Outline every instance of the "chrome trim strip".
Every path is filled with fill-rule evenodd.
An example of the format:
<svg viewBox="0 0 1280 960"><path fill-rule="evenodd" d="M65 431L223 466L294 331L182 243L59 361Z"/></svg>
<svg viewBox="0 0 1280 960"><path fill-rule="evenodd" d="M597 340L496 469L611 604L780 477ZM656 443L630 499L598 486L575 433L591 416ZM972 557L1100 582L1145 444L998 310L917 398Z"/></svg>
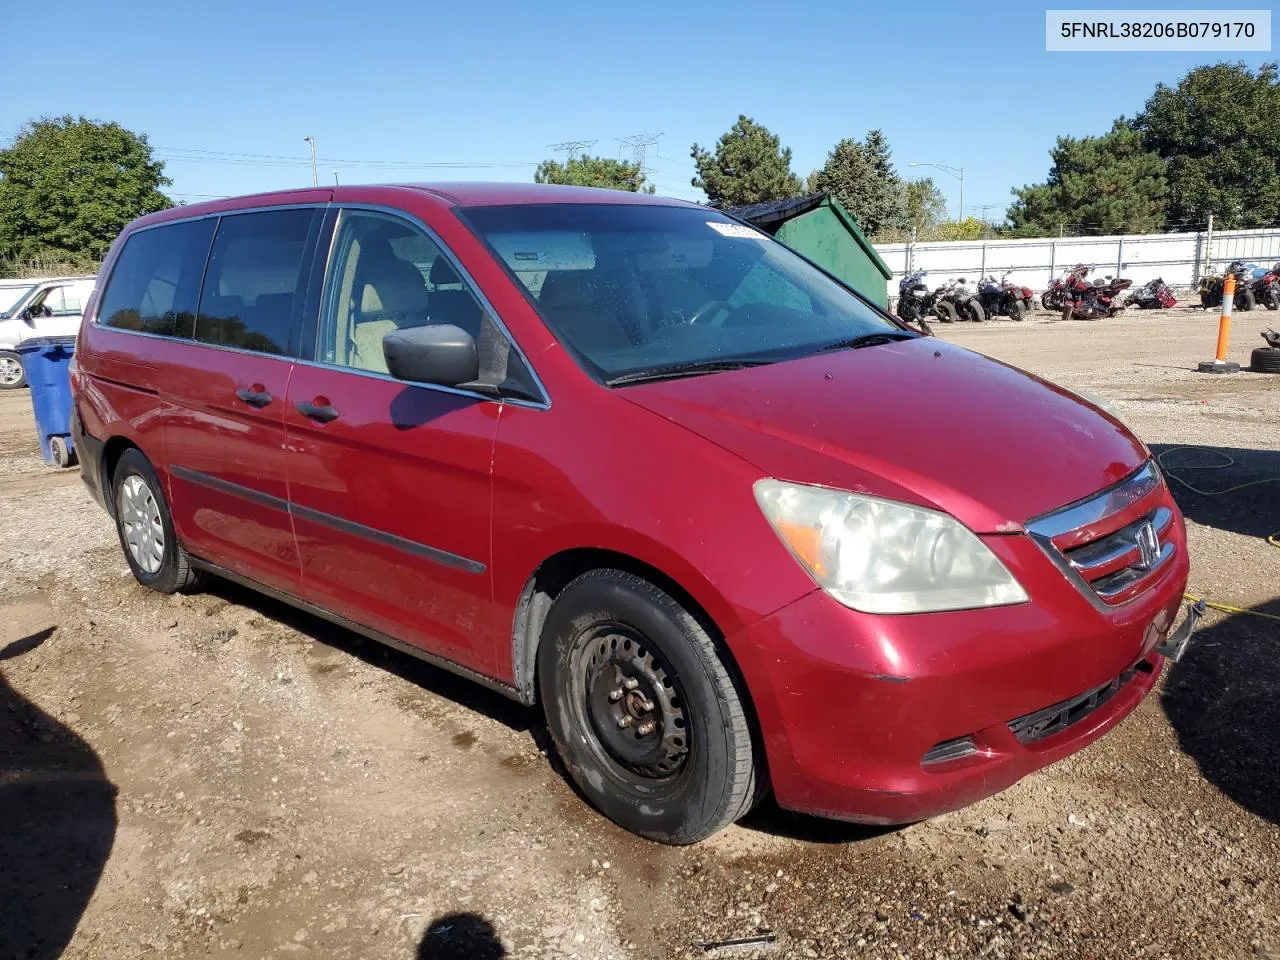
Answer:
<svg viewBox="0 0 1280 960"><path fill-rule="evenodd" d="M1110 564L1130 554L1140 555L1135 533L1140 526L1149 522L1158 532L1163 533L1168 527L1172 519L1172 511L1162 505L1155 510L1150 519L1144 518L1128 525L1101 539L1067 551L1067 559L1086 576L1090 571Z"/></svg>
<svg viewBox="0 0 1280 960"><path fill-rule="evenodd" d="M1082 527L1090 525L1120 511L1143 498L1159 487L1160 477L1153 460L1148 460L1145 464L1129 476L1113 486L1079 501L1033 519L1024 525L1027 529L1042 537L1052 539Z"/></svg>
<svg viewBox="0 0 1280 960"><path fill-rule="evenodd" d="M1104 599L1112 598L1138 582L1147 578L1157 571L1173 556L1174 546L1170 543L1163 543L1157 560L1149 568L1143 569L1128 567L1093 582L1090 587Z"/></svg>
<svg viewBox="0 0 1280 960"><path fill-rule="evenodd" d="M1145 497L1160 486L1162 479L1154 460L1148 460L1144 465L1119 483L1087 498L1029 521L1025 525L1028 534L1046 554L1063 575L1074 585L1099 612L1110 613L1118 608L1107 602L1053 542L1054 538L1083 526L1095 523ZM1143 573L1144 577L1154 573L1165 561L1165 549L1172 551L1172 544L1163 544L1160 558L1152 569Z"/></svg>
<svg viewBox="0 0 1280 960"><path fill-rule="evenodd" d="M483 574L487 569L485 564L426 544L411 540L330 514L309 508L182 466L171 466L170 471L173 475L192 483L222 492L268 508L280 510L295 516L344 533L370 540L437 563L475 575Z"/></svg>
<svg viewBox="0 0 1280 960"><path fill-rule="evenodd" d="M190 560L193 566L251 589L324 620L400 651L437 667L478 683L526 706L534 704L531 696L522 693L510 685L448 659L336 614L314 604L194 556Z"/></svg>

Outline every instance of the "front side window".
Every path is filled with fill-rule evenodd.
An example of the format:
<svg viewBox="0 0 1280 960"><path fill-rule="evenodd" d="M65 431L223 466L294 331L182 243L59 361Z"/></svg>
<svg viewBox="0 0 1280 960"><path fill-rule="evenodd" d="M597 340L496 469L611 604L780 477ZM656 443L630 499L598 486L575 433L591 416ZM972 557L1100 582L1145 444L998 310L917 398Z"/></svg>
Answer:
<svg viewBox="0 0 1280 960"><path fill-rule="evenodd" d="M630 204L550 204L472 207L461 214L525 288L548 327L573 350L588 369L606 381L656 371L718 364L769 362L797 357L863 337L912 337L853 294L770 237L708 209Z"/></svg>
<svg viewBox="0 0 1280 960"><path fill-rule="evenodd" d="M284 209L224 216L220 219L201 293L194 338L201 342L272 354L290 354L295 316L300 318L310 261L308 253L313 221L320 213L312 209Z"/></svg>
<svg viewBox="0 0 1280 960"><path fill-rule="evenodd" d="M510 389L513 394L536 398L536 388L518 353L433 239L415 225L398 217L365 210L342 210L338 219L321 314L316 359L324 363L382 374L388 372L381 341L389 333L409 327L442 324L460 327L476 340L482 382Z"/></svg>
<svg viewBox="0 0 1280 960"><path fill-rule="evenodd" d="M108 280L98 311L99 322L106 326L160 335L190 338L192 334L201 279L216 223L214 217L159 226L135 232L127 239Z"/></svg>

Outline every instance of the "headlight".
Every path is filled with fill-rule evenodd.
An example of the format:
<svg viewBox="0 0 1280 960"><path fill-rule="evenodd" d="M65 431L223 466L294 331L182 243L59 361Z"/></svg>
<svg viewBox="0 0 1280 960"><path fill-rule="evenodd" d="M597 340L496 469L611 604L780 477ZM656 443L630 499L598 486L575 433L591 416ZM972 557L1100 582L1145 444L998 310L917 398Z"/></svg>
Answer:
<svg viewBox="0 0 1280 960"><path fill-rule="evenodd" d="M932 612L1026 603L1028 595L995 555L967 528L946 514L893 501L824 488L762 478L753 488L761 509L786 546L823 589L842 604L862 612L885 614Z"/></svg>

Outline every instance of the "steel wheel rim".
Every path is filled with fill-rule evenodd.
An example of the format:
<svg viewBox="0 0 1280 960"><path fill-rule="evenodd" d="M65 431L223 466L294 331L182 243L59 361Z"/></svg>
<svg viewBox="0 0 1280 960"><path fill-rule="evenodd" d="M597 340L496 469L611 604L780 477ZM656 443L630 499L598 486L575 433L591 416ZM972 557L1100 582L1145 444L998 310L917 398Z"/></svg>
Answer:
<svg viewBox="0 0 1280 960"><path fill-rule="evenodd" d="M117 507L118 515L126 546L135 563L146 573L153 574L159 570L164 558L165 542L163 524L157 499L144 479L136 474L130 474L121 484Z"/></svg>
<svg viewBox="0 0 1280 960"><path fill-rule="evenodd" d="M23 376L21 364L17 359L10 357L0 357L0 384L10 386L20 382Z"/></svg>
<svg viewBox="0 0 1280 960"><path fill-rule="evenodd" d="M630 774L652 781L668 780L683 772L692 745L685 699L674 675L650 642L633 629L621 624L602 624L590 633L578 659L581 702L590 728L600 750L611 762Z"/></svg>

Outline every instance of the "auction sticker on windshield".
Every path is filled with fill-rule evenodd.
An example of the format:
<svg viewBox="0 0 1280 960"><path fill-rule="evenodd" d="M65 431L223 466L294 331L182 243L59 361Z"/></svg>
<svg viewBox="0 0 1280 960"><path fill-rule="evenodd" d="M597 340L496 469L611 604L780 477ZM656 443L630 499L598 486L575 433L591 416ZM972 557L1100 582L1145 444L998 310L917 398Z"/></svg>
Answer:
<svg viewBox="0 0 1280 960"><path fill-rule="evenodd" d="M765 235L754 229L742 224L713 221L707 221L708 226L723 236L757 240L767 239Z"/></svg>

